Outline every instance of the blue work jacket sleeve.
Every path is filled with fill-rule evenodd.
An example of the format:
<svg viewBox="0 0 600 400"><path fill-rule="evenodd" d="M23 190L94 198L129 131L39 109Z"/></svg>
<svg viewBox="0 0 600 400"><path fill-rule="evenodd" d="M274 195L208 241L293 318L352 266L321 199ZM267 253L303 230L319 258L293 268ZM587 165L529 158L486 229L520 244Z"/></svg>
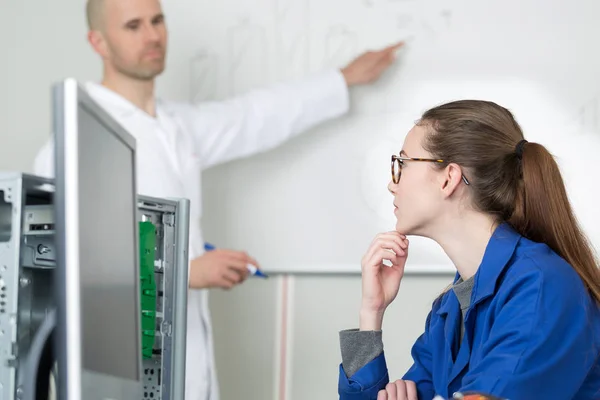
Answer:
<svg viewBox="0 0 600 400"><path fill-rule="evenodd" d="M596 306L576 273L564 270L569 266L548 265L557 272L544 271L536 266L524 265L517 276L502 284L502 288L496 296L495 309L496 316L489 326L478 327L478 330L489 330L480 360L471 360L469 371L463 379L461 391L479 391L510 399L571 399L576 395L584 380L597 361L598 354L592 325L598 318Z"/></svg>
<svg viewBox="0 0 600 400"><path fill-rule="evenodd" d="M427 318L425 326L425 332L420 336L412 347L411 354L414 362L410 369L405 374L402 379L415 382L417 389L418 396L420 400L428 400L433 399L435 395L435 391L432 378L432 356L429 344L429 338L430 334L429 329L430 321L432 314L431 311Z"/></svg>
<svg viewBox="0 0 600 400"><path fill-rule="evenodd" d="M389 378L384 353L382 353L359 370L348 379L341 363L339 367L339 374L338 391L340 400L376 400L379 391L384 388L389 382Z"/></svg>

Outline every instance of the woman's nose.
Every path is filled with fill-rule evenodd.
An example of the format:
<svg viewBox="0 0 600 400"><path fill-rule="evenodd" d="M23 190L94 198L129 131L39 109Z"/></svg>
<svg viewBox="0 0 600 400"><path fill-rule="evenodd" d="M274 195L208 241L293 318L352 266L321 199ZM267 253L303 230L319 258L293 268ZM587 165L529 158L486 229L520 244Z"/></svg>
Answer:
<svg viewBox="0 0 600 400"><path fill-rule="evenodd" d="M396 190L395 192L396 186L393 182L394 181L390 181L390 183L388 185L388 190L391 194L395 196L396 194Z"/></svg>

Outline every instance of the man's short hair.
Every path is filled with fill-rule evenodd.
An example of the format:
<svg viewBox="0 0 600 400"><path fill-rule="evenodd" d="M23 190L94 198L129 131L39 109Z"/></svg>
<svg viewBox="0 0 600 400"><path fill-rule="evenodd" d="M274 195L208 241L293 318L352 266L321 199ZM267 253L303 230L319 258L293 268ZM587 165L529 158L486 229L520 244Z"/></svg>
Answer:
<svg viewBox="0 0 600 400"><path fill-rule="evenodd" d="M104 4L104 0L87 0L86 8L86 12L88 27L91 30L100 30L103 24Z"/></svg>

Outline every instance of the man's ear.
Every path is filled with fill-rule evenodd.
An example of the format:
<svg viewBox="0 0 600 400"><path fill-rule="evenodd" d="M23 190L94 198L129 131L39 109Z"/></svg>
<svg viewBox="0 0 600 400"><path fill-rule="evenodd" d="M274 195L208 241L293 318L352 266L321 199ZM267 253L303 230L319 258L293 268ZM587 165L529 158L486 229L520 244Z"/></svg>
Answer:
<svg viewBox="0 0 600 400"><path fill-rule="evenodd" d="M448 166L441 171L440 182L441 185L440 188L444 197L446 198L452 196L457 189L461 183L462 179L462 169L459 165L451 162Z"/></svg>
<svg viewBox="0 0 600 400"><path fill-rule="evenodd" d="M108 47L105 39L103 35L100 31L96 30L90 30L88 33L88 40L94 51L98 54L103 58L108 58Z"/></svg>

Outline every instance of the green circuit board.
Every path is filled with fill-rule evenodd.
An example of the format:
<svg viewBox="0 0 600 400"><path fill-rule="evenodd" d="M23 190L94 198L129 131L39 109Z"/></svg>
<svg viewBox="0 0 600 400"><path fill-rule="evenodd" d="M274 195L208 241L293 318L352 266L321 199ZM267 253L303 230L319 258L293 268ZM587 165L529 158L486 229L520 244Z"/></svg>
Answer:
<svg viewBox="0 0 600 400"><path fill-rule="evenodd" d="M156 283L154 273L154 267L156 248L156 226L150 222L139 222L140 251L140 279L141 309L142 347L142 354L144 359L151 359L155 339L156 319Z"/></svg>

